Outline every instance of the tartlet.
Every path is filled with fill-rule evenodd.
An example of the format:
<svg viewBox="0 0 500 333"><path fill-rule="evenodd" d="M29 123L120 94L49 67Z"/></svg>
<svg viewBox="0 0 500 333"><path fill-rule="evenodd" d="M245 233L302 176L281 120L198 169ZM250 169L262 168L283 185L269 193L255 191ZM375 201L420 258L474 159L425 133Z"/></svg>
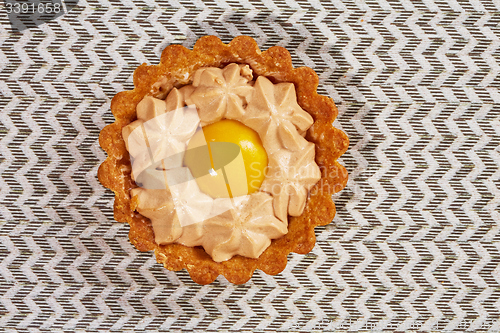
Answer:
<svg viewBox="0 0 500 333"><path fill-rule="evenodd" d="M318 78L314 71L307 67L293 68L290 53L284 48L276 46L262 52L251 37L243 36L237 37L228 44L213 36L199 38L192 51L180 45L169 45L162 53L159 65L148 66L144 64L138 67L134 74L134 90L121 92L112 99L111 109L116 121L102 130L99 139L100 144L109 156L98 169L99 181L115 193L114 216L117 221L130 223L129 239L139 251L154 251L158 262L163 264L166 269L177 271L185 268L196 283L207 284L215 280L218 275L224 275L231 283L240 284L249 280L257 268L272 276L286 268L287 256L290 252L305 254L309 252L315 244L314 227L330 223L335 215L335 205L330 196L345 187L347 180L347 170L336 161L348 148L348 139L344 132L333 127L332 123L337 115L337 110L331 98L317 94ZM202 67L213 67L222 68L232 63L249 65L255 78L262 76L274 83L286 82L294 84L299 106L311 115L314 122L305 134L305 139L315 145L315 160L321 172L321 179L311 188L303 213L299 216L288 217L288 232L279 238L273 240L267 249L256 259L236 255L227 261L215 262L201 246L190 247L175 243L160 246L156 242L151 220L137 212L137 196L132 196L131 191L138 186L133 179L131 161L122 134L122 129L137 119L136 107L146 95L164 100L173 88L180 88L191 83L196 70Z"/></svg>

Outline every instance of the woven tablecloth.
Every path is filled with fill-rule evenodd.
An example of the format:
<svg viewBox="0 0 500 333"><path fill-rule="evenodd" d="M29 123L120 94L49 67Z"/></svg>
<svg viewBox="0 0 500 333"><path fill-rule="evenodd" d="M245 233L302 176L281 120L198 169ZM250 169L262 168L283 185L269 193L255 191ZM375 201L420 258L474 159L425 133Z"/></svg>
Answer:
<svg viewBox="0 0 500 333"><path fill-rule="evenodd" d="M81 0L68 14L29 30L13 31L3 7L0 11L0 330L63 331L189 330L202 331L436 331L500 331L500 26L500 1L369 0L295 1L179 1ZM113 220L114 195L97 181L97 169L106 156L97 141L101 129L114 121L109 102L117 92L133 89L132 73L141 63L158 64L161 51L169 44L181 44L191 49L198 37L214 34L226 42L239 35L254 36L262 50L278 44L290 50L295 66L311 66L320 76L319 92L334 98L340 113L334 125L349 134L350 147L340 160L350 174L347 188L334 196L338 211L332 224L316 228L317 244L308 255L290 254L287 269L273 277L257 271L245 285L232 285L222 276L206 287L193 283L186 271L171 272L156 263L152 253L140 253L128 242L128 225Z"/></svg>

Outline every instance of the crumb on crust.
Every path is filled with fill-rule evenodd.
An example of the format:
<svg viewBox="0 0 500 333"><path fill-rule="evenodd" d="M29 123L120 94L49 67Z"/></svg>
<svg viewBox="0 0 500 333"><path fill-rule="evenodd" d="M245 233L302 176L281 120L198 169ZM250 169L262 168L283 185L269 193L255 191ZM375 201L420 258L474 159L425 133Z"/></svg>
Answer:
<svg viewBox="0 0 500 333"><path fill-rule="evenodd" d="M278 274L286 267L288 253L293 252L307 254L314 246L316 241L314 227L329 224L335 215L335 206L330 195L345 188L348 176L346 169L336 161L347 149L349 142L346 134L332 125L338 113L336 106L330 98L317 94L318 76L310 67L293 68L290 54L285 48L277 46L261 52L254 39L247 36L236 37L227 45L215 36L207 36L199 39L191 50L179 45L170 45L163 50L159 64L150 66L143 64L135 70L133 80L135 89L118 93L112 100L111 107L116 122L105 127L100 133L99 143L109 156L98 169L98 180L115 193L114 216L117 221L130 223L129 239L139 251L154 251L158 262L168 269L176 271L186 269L195 283L210 284L221 274L234 284L242 284L248 281L255 270L259 269L270 275ZM188 247L178 244L159 245L154 242L154 234L150 220L133 210L137 203L132 201L129 193L132 188L137 187L131 177L130 159L121 133L122 128L136 119L136 106L146 94L163 99L170 90L190 83L193 73L200 67L222 67L230 63L248 64L256 75L264 75L274 83L291 82L295 85L298 104L313 117L314 123L307 133L306 139L316 145L316 162L320 168L322 176L319 182L312 188L303 215L289 218L288 233L280 238L273 241L260 257L255 259L238 256L217 264L201 247Z"/></svg>

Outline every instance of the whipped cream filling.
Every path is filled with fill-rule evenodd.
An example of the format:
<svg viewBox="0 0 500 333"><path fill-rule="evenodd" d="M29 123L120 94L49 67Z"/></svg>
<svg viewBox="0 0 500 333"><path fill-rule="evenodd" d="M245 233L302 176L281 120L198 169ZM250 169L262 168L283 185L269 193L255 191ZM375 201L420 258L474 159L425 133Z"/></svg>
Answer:
<svg viewBox="0 0 500 333"><path fill-rule="evenodd" d="M271 242L287 233L288 216L299 216L303 212L309 191L321 177L319 168L314 159L314 145L303 138L313 122L312 117L297 104L294 85L290 83L274 84L261 75L254 82L252 72L248 65L230 64L223 69L210 67L198 69L193 76L193 83L178 89L172 88L165 101L147 96L137 106L137 120L122 129L122 133L132 161L133 178L140 187L131 190L132 197L137 197L137 211L151 220L157 244L179 243L188 246L201 246L217 262L225 261L236 255L258 258ZM225 118L238 120L258 133L269 156L268 172L259 191L252 194L233 198L214 199L200 191L189 169L181 165L187 144L198 128Z"/></svg>
<svg viewBox="0 0 500 333"><path fill-rule="evenodd" d="M308 143L303 136L307 130L313 123L312 116L301 108L297 103L294 85L291 83L282 83L274 84L263 76L259 76L256 81L254 87L254 92L242 118L244 124L255 130L260 136L263 142L264 147L269 154L279 150L284 149L295 151L303 149Z"/></svg>
<svg viewBox="0 0 500 333"><path fill-rule="evenodd" d="M315 151L315 147L313 143L307 142L303 148L297 151L285 150L277 150L269 156L269 162L268 171L265 179L261 186L261 190L272 194L274 201L274 212L279 219L285 222L287 221L287 215L294 216L300 216L303 212L306 202L308 192L318 181L321 177L320 169L314 161Z"/></svg>
<svg viewBox="0 0 500 333"><path fill-rule="evenodd" d="M208 238L203 242L203 246L206 251L214 260L219 262L229 259L235 255L239 255L257 259L271 243L271 239L278 238L287 233L287 222L281 221L275 217L272 204L272 196L263 192L257 192L248 196L235 198L231 209L221 214L207 220L203 224Z"/></svg>
<svg viewBox="0 0 500 333"><path fill-rule="evenodd" d="M137 120L126 126L122 130L122 134L128 151L132 158L132 177L136 182L138 176L145 170L160 160L164 168L168 168L181 167L187 141L193 136L199 126L199 120L197 111L195 107L184 107L183 95L174 87L165 101L154 98L150 96L146 96L137 106Z"/></svg>
<svg viewBox="0 0 500 333"><path fill-rule="evenodd" d="M240 119L244 112L244 106L247 104L253 89L250 83L252 78L252 72L248 65L239 65L234 63L228 65L222 69L212 67L204 68L197 70L193 76L193 80L192 87L195 88L190 95L186 96L186 104L196 104L198 109L202 126L221 120L222 118L235 119Z"/></svg>

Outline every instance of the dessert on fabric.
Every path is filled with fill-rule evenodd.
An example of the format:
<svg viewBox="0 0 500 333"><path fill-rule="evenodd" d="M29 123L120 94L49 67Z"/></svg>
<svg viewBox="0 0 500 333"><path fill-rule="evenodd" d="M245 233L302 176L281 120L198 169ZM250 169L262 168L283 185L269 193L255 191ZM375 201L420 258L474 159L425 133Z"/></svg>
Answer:
<svg viewBox="0 0 500 333"><path fill-rule="evenodd" d="M110 105L116 121L102 130L99 142L109 156L98 170L99 181L115 192L114 219L130 224L129 240L141 251L154 251L158 262L171 270L187 269L193 281L202 284L210 283L219 275L223 275L232 283L245 283L257 268L268 274L276 274L284 270L289 252L308 253L315 244L314 226L329 224L335 215L335 206L330 196L345 187L348 172L336 161L348 147L346 134L332 126L338 111L331 99L317 94L318 77L311 68L293 68L290 55L283 47L274 47L261 52L252 38L241 35L226 45L214 36L199 38L192 51L178 45L170 45L162 53L160 64L155 66L141 65L134 73L135 90L118 93Z"/></svg>

